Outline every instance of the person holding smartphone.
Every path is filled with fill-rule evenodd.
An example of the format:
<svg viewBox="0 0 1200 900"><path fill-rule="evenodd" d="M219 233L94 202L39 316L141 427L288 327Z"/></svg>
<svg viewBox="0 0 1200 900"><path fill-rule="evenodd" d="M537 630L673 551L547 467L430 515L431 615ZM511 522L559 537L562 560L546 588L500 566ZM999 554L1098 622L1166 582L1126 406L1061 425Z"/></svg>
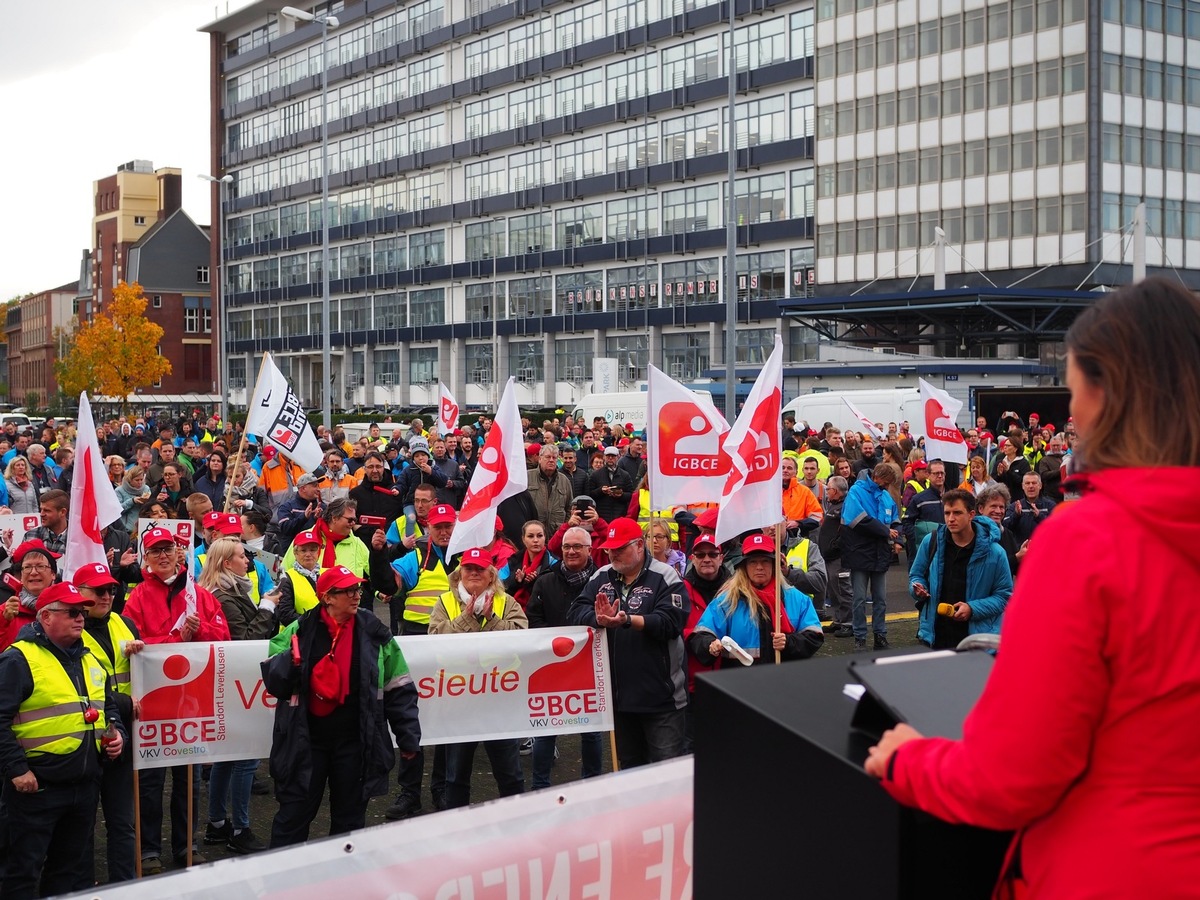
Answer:
<svg viewBox="0 0 1200 900"><path fill-rule="evenodd" d="M603 541L599 538L607 531L608 522L600 517L592 497L588 495L579 495L573 499L568 520L556 531L547 544L550 553L559 559L563 558L563 543L565 534L570 528L579 527L593 537L590 547L589 554L597 567L607 564L608 560L607 553L598 546Z"/></svg>

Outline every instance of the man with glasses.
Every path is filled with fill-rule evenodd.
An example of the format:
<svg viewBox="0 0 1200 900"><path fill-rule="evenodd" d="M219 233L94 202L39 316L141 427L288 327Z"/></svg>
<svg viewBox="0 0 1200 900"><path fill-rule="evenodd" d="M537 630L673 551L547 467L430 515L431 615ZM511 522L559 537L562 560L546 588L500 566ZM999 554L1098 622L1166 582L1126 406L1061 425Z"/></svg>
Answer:
<svg viewBox="0 0 1200 900"><path fill-rule="evenodd" d="M910 565L915 560L918 548L925 536L934 531L945 522L942 496L945 492L946 472L945 462L938 460L934 460L928 463L928 486L914 495L905 507L902 519L907 555Z"/></svg>
<svg viewBox="0 0 1200 900"><path fill-rule="evenodd" d="M591 557L592 536L583 527L570 527L564 532L561 547L562 559L534 580L526 610L530 628L569 626L567 611L597 569ZM532 789L550 787L550 773L557 755L555 735L534 736L532 756ZM601 774L602 744L601 733L595 732L581 735L582 762L581 777L586 778Z"/></svg>
<svg viewBox="0 0 1200 900"><path fill-rule="evenodd" d="M198 585L194 586L196 601L194 611L189 612L185 589L187 582L185 570L187 557L185 550L177 546L174 536L168 529L155 527L148 530L142 537L144 561L142 582L130 592L124 612L147 644L186 642L229 641L231 637L220 603L209 591ZM146 770L140 777L141 854L143 875L161 871L163 797L167 768ZM189 842L193 842L198 819L199 804L195 804L190 824L187 815L187 765L172 767L171 836L172 853L177 866L185 864ZM200 766L193 767L193 793L199 792ZM204 857L194 848L193 862L205 862Z"/></svg>
<svg viewBox="0 0 1200 900"><path fill-rule="evenodd" d="M102 564L87 564L77 570L71 581L89 603L82 633L83 642L113 681L116 706L122 722L131 727L133 720L129 659L145 647L133 622L113 612L114 599L120 588L108 567ZM100 801L103 808L107 839L108 883L113 884L136 878L136 853L134 819L133 753L118 756L104 767L100 787ZM93 838L89 835L88 856L94 858L92 851Z"/></svg>
<svg viewBox="0 0 1200 900"><path fill-rule="evenodd" d="M94 884L90 844L94 828L103 757L113 760L120 756L127 737L117 708L112 681L81 639L88 600L73 584L61 583L49 587L36 598L36 621L12 647L0 656L0 764L5 776L3 795L7 820L8 852L0 891L7 900L49 896L88 889Z"/></svg>
<svg viewBox="0 0 1200 900"><path fill-rule="evenodd" d="M320 480L314 475L310 473L301 476L296 482L295 494L278 504L274 513L273 522L283 542L282 550L286 550L291 541L298 532L315 529L324 508L320 495Z"/></svg>
<svg viewBox="0 0 1200 900"><path fill-rule="evenodd" d="M683 579L691 604L688 621L683 633L685 644L708 605L714 599L729 576L724 564L723 551L711 534L701 534L692 545L691 564ZM706 665L693 654L688 654L688 698L685 745L685 752L691 752L694 738L693 704L695 674L719 669L719 662Z"/></svg>
<svg viewBox="0 0 1200 900"><path fill-rule="evenodd" d="M13 570L17 572L20 580L20 591L13 592L7 585L0 586L6 596L0 623L0 651L16 641L21 629L35 620L37 598L54 583L57 574L56 561L59 555L49 550L40 540L30 538L14 549L11 558Z"/></svg>
<svg viewBox="0 0 1200 900"><path fill-rule="evenodd" d="M687 695L683 633L692 606L676 569L648 555L642 530L634 520L622 517L610 523L602 548L609 552L610 564L598 570L569 608L567 618L571 624L606 629L613 670L615 733L619 763L622 769L675 757L684 753Z"/></svg>
<svg viewBox="0 0 1200 900"><path fill-rule="evenodd" d="M314 530L320 539L320 565L323 570L338 565L343 566L361 578L367 578L370 567L370 552L366 544L353 533L358 526L357 503L349 499L335 499L329 503ZM290 569L294 560L294 552L290 545L281 562L281 570ZM360 605L366 610L372 609L373 595L365 591Z"/></svg>

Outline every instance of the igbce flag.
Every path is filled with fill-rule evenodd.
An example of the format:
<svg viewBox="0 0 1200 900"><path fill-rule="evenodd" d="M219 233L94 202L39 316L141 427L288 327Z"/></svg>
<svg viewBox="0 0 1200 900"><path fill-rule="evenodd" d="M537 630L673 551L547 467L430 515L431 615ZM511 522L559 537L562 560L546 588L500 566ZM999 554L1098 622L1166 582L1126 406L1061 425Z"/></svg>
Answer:
<svg viewBox="0 0 1200 900"><path fill-rule="evenodd" d="M880 440L884 438L885 434L877 428L865 414L855 406L845 396L843 399L844 403L872 437L876 440Z"/></svg>
<svg viewBox="0 0 1200 900"><path fill-rule="evenodd" d="M730 460L730 467L719 503L716 538L719 544L746 531L782 522L782 489L781 472L782 450L781 419L782 397L782 340L776 334L774 349L759 375L740 414L725 439L723 446Z"/></svg>
<svg viewBox="0 0 1200 900"><path fill-rule="evenodd" d="M698 396L651 364L648 382L648 419L649 423L648 462L649 492L656 508L684 505L720 496L729 472L730 462L722 447L722 442L729 429L728 423L712 404L702 402Z"/></svg>
<svg viewBox="0 0 1200 900"><path fill-rule="evenodd" d="M954 422L962 406L962 402L952 397L945 391L935 388L923 379L918 379L923 411L925 434L925 451L927 459L963 464L967 464L968 452L964 437Z"/></svg>
<svg viewBox="0 0 1200 900"><path fill-rule="evenodd" d="M438 427L439 433L443 436L451 434L458 426L460 409L456 400L444 383L439 382Z"/></svg>
<svg viewBox="0 0 1200 900"><path fill-rule="evenodd" d="M85 391L80 394L78 417L78 440L70 500L67 537L63 567L64 579L69 580L80 567L98 562L111 567L103 544L102 529L120 517L121 506L111 486L103 457L100 450L89 399Z"/></svg>
<svg viewBox="0 0 1200 900"><path fill-rule="evenodd" d="M509 377L485 442L478 455L478 460L446 552L451 556L468 549L488 546L495 534L496 511L502 501L527 489L528 482L521 422L514 386L515 378Z"/></svg>
<svg viewBox="0 0 1200 900"><path fill-rule="evenodd" d="M310 472L322 465L323 455L315 434L309 428L303 407L284 376L274 364L270 353L265 353L257 384L248 410L245 428L248 433L258 435L305 470Z"/></svg>

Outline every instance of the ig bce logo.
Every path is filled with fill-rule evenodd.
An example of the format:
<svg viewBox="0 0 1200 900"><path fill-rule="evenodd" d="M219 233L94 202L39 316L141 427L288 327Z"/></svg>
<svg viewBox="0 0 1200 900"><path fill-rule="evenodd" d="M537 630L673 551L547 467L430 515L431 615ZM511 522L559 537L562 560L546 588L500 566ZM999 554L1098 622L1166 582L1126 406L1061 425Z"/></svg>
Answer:
<svg viewBox="0 0 1200 900"><path fill-rule="evenodd" d="M533 728L587 723L590 716L606 711L603 696L596 683L596 666L593 654L600 655L600 643L595 638L595 631L589 628L585 637L574 638L565 636L554 637L551 646L556 657L564 658L562 662L551 663L531 673L528 679L530 724Z"/></svg>

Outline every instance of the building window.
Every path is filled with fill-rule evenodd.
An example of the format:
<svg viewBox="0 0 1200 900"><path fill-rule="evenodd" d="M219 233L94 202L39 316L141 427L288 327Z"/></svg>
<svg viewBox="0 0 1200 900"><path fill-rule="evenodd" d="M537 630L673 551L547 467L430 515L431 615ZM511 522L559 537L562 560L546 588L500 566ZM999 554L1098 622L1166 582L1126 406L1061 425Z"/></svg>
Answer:
<svg viewBox="0 0 1200 900"><path fill-rule="evenodd" d="M737 256L738 299L747 298L751 300L770 299L779 299L786 296L787 268L785 251L746 254Z"/></svg>
<svg viewBox="0 0 1200 900"><path fill-rule="evenodd" d="M348 298L340 300L340 323L342 331L364 331L370 329L370 307L368 298L364 297Z"/></svg>
<svg viewBox="0 0 1200 900"><path fill-rule="evenodd" d="M510 280L508 287L510 313L513 318L539 317L553 314L552 279L548 275Z"/></svg>
<svg viewBox="0 0 1200 900"><path fill-rule="evenodd" d="M618 380L624 382L636 382L648 378L649 352L649 336L642 334L637 335L628 335L606 336L604 357L618 360Z"/></svg>
<svg viewBox="0 0 1200 900"><path fill-rule="evenodd" d="M440 325L445 323L445 311L444 288L434 288L432 289L414 290L409 293L410 317L412 326Z"/></svg>
<svg viewBox="0 0 1200 900"><path fill-rule="evenodd" d="M407 326L407 296L404 291L376 294L373 299L374 319L373 326L376 330L402 328Z"/></svg>
<svg viewBox="0 0 1200 900"><path fill-rule="evenodd" d="M396 349L376 349L373 355L373 382L378 385L389 388L397 384L399 380L399 359L400 351Z"/></svg>
<svg viewBox="0 0 1200 900"><path fill-rule="evenodd" d="M662 192L663 216L663 228L665 233L676 233L701 231L719 227L723 221L720 208L720 186L716 184L700 186Z"/></svg>
<svg viewBox="0 0 1200 900"><path fill-rule="evenodd" d="M436 383L438 376L438 349L434 347L411 347L409 351L409 379L411 384L419 386L428 386Z"/></svg>
<svg viewBox="0 0 1200 900"><path fill-rule="evenodd" d="M145 216L134 216L134 222L135 226L144 226L146 222Z"/></svg>
<svg viewBox="0 0 1200 900"><path fill-rule="evenodd" d="M607 310L612 311L639 310L658 306L658 264L612 268L606 271L608 298Z"/></svg>
<svg viewBox="0 0 1200 900"><path fill-rule="evenodd" d="M738 179L736 183L736 208L738 225L775 221L781 221L787 218L786 202L787 192L787 173L782 173Z"/></svg>
<svg viewBox="0 0 1200 900"><path fill-rule="evenodd" d="M555 306L558 314L565 315L599 311L603 308L604 288L604 272L597 271L572 272L555 276Z"/></svg>
<svg viewBox="0 0 1200 900"><path fill-rule="evenodd" d="M465 285L466 308L466 318L468 322L485 322L492 321L493 317L504 318L505 312L505 287L503 282L489 282Z"/></svg>
<svg viewBox="0 0 1200 900"><path fill-rule="evenodd" d="M721 299L720 279L721 275L720 259L714 258L703 259L664 264L662 268L663 274L663 292L665 304L681 307L719 303Z"/></svg>
<svg viewBox="0 0 1200 900"><path fill-rule="evenodd" d="M552 233L551 214L547 211L520 216L515 216L510 219L510 246L512 254L537 253L550 248Z"/></svg>
<svg viewBox="0 0 1200 900"><path fill-rule="evenodd" d="M202 266L198 266L196 270L197 279L197 283L202 284L210 284L209 268L206 264Z"/></svg>
<svg viewBox="0 0 1200 900"><path fill-rule="evenodd" d="M607 229L606 233L608 241L622 241L656 236L658 232L658 194L628 196L623 199L609 201L607 205Z"/></svg>
<svg viewBox="0 0 1200 900"><path fill-rule="evenodd" d="M555 248L560 249L567 249L601 242L603 238L603 205L597 203L557 210L555 214Z"/></svg>
<svg viewBox="0 0 1200 900"><path fill-rule="evenodd" d="M592 361L594 357L594 341L590 338L569 338L555 340L555 370L556 380L574 384L580 383L590 378L592 374Z"/></svg>
<svg viewBox="0 0 1200 900"><path fill-rule="evenodd" d="M486 344L466 344L466 377L469 383L475 384L490 385L495 381L493 361L494 346L487 342Z"/></svg>
<svg viewBox="0 0 1200 900"><path fill-rule="evenodd" d="M506 227L503 218L469 225L465 227L467 261L474 261L497 258L506 255Z"/></svg>
<svg viewBox="0 0 1200 900"><path fill-rule="evenodd" d="M541 340L530 340L528 341L511 341L509 345L509 371L519 382L529 384L545 380L543 344Z"/></svg>
<svg viewBox="0 0 1200 900"><path fill-rule="evenodd" d="M407 240L403 235L374 241L373 249L375 274L382 274L401 271L407 268Z"/></svg>
<svg viewBox="0 0 1200 900"><path fill-rule="evenodd" d="M162 308L162 295L155 294L152 298L152 308Z"/></svg>
<svg viewBox="0 0 1200 900"><path fill-rule="evenodd" d="M445 237L444 230L438 230L411 235L409 249L411 260L410 264L414 268L435 265L444 265Z"/></svg>
<svg viewBox="0 0 1200 900"><path fill-rule="evenodd" d="M665 371L673 378L690 381L700 378L710 365L710 346L707 332L693 332L664 334L662 338L662 354Z"/></svg>

